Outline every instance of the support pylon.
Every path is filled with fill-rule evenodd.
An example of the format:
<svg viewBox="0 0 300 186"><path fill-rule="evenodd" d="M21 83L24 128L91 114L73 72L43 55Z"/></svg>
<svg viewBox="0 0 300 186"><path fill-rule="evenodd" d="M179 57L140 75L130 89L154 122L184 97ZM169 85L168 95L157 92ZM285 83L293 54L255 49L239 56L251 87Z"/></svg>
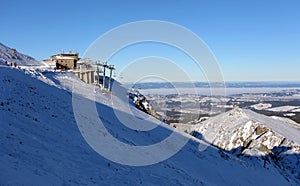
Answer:
<svg viewBox="0 0 300 186"><path fill-rule="evenodd" d="M106 67L108 67L107 62L103 62L102 67L103 65L103 86L102 84L103 88L104 89L105 89L105 85L106 75L105 76L106 71Z"/></svg>
<svg viewBox="0 0 300 186"><path fill-rule="evenodd" d="M110 90L111 86L111 81L112 75L112 71L115 70L114 65L109 65L108 67L110 70L110 74L108 86L108 91L112 91Z"/></svg>

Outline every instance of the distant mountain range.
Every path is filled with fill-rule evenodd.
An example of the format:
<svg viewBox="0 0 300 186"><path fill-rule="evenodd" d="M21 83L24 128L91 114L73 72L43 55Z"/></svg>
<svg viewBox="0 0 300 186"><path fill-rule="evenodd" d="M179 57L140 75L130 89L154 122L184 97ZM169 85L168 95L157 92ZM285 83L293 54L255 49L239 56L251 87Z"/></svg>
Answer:
<svg viewBox="0 0 300 186"><path fill-rule="evenodd" d="M158 82L154 82L136 83L133 88L138 89L150 89L171 88L175 88L173 87L180 88L201 88L216 87L237 88L286 88L295 87L300 88L300 81L298 82L230 82L220 83L212 82L214 83L200 82L192 82L194 83L188 82L178 82L170 83ZM130 84L126 84L124 85L131 86L131 84Z"/></svg>

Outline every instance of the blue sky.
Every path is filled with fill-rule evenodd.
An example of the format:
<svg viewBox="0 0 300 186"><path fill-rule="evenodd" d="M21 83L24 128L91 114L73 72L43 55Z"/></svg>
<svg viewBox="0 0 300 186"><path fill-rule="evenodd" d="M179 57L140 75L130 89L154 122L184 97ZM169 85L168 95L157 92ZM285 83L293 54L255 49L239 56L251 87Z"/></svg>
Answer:
<svg viewBox="0 0 300 186"><path fill-rule="evenodd" d="M90 44L107 31L123 24L135 21L150 20L156 20L169 21L184 26L198 35L210 48L216 57L223 73L225 80L230 81L299 81L300 57L300 1L296 0L283 1L279 0L234 1L200 0L167 0L161 1L157 0L145 1L132 0L124 1L118 0L96 1L62 1L54 0L48 1L18 0L0 0L1 13L0 20L1 25L0 34L0 42L32 56L39 60L46 58L62 49L66 51L70 50L76 50L82 55ZM193 74L193 80L202 80L197 78L197 74Z"/></svg>

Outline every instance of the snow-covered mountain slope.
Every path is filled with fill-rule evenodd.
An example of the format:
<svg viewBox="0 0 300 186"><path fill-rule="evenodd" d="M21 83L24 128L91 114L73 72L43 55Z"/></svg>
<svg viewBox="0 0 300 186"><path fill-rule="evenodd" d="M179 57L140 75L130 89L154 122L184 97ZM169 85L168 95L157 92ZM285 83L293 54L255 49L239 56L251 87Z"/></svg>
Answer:
<svg viewBox="0 0 300 186"><path fill-rule="evenodd" d="M238 159L212 146L208 146L204 151L199 149L201 141L183 134L177 133L188 139L187 144L176 154L168 159L152 165L144 166L131 166L114 163L95 152L84 139L76 123L72 102L72 89L74 84L83 90L94 89L95 106L108 132L119 141L136 146L146 146L157 143L170 135L175 129L155 119L131 106L130 113L126 110L127 104L119 97L106 94L96 87L83 83L70 72L35 71L21 70L14 68L0 67L0 162L0 185L297 185L295 181L287 178L284 173L271 166L264 168L254 161L250 162ZM133 122L137 125L157 125L155 129L148 131L133 130L123 125L124 120ZM97 117L87 110L81 116L89 121L87 125L93 124ZM98 145L97 136L109 136L100 130L92 131L94 135L94 143ZM122 123L116 116L116 112L122 112ZM176 146L176 142L169 141L170 147ZM146 157L141 154L138 158L142 160ZM88 98L80 97L83 101ZM85 105L81 106L85 109Z"/></svg>
<svg viewBox="0 0 300 186"><path fill-rule="evenodd" d="M18 66L37 66L41 65L41 63L37 61L33 58L24 54L18 52L16 49L10 48L6 46L1 43L0 44L0 64L4 65L6 61L10 63L12 63L16 62Z"/></svg>
<svg viewBox="0 0 300 186"><path fill-rule="evenodd" d="M283 172L300 184L300 124L286 118L272 117L265 116L246 109L235 108L232 110L209 119L196 125L192 130L195 136L206 139L210 143L239 157L242 156L256 156L274 165L279 171Z"/></svg>

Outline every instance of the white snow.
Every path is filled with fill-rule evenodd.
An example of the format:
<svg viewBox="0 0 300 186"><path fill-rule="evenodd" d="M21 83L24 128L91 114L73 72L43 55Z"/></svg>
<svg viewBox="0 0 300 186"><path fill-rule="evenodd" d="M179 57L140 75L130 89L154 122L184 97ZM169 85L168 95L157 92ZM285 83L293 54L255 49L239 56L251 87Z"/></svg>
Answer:
<svg viewBox="0 0 300 186"><path fill-rule="evenodd" d="M260 104L256 104L249 107L256 109L254 110L264 110L272 107L272 104L268 103L258 103Z"/></svg>
<svg viewBox="0 0 300 186"><path fill-rule="evenodd" d="M284 116L289 116L289 117L297 115L294 113L285 113Z"/></svg>
<svg viewBox="0 0 300 186"><path fill-rule="evenodd" d="M238 155L244 154L250 156L265 157L271 155L276 158L272 159L273 163L269 160L271 165L276 167L277 163L281 165L280 171L285 170L285 172L290 172L289 177L297 181L300 174L300 137L300 124L286 118L270 117L259 114L252 111L238 108L234 108L233 110L227 112L208 119L196 125L191 129L191 133L200 133L202 138L216 146ZM294 153L293 156L283 156L289 148Z"/></svg>
<svg viewBox="0 0 300 186"><path fill-rule="evenodd" d="M293 127L299 130L300 130L300 124L290 119L285 117L271 116L270 117L274 119L279 120L281 121L283 125L287 124L288 125L293 125Z"/></svg>
<svg viewBox="0 0 300 186"><path fill-rule="evenodd" d="M140 111L128 103L125 98L126 90L115 83L115 96L104 93L97 87L83 83L70 72L64 72L50 71L46 69L36 68L17 69L0 65L0 149L0 185L296 185L300 183L292 179L287 179L286 172L281 172L276 168L272 167L264 168L256 162L246 161L237 158L223 151L200 140L180 132ZM107 152L116 151L111 144L97 140L103 137L113 136L117 142L136 147L146 147L158 143L174 133L182 139L186 139L187 143L179 152L167 159L152 165L144 166L130 166L116 163L98 154L92 147L97 147ZM101 119L106 129L100 128L81 131L82 128L77 126L72 103L72 92L75 86L84 91L85 95L79 95L78 109L82 111L79 117L86 122L81 125L93 127L100 124L96 122ZM159 149L145 154L137 154L128 157L124 153L110 154L112 159L116 157L122 160L149 161L146 157L156 159L165 149ZM277 126L275 122L273 129L297 142L294 137L299 136L299 129L296 133L293 127L286 125ZM167 149L172 149L178 146L178 141L168 141ZM149 127L154 129L149 131L136 130L129 127ZM249 113L240 112L236 114L246 121ZM96 109L97 115L84 103L92 103ZM230 118L221 121L235 124L236 119ZM250 130L256 122L253 122L246 126L244 130ZM31 64L30 60L23 59L22 64ZM262 120L269 122L274 121L258 117L257 122ZM87 142L84 138L86 135L91 137L92 141ZM287 153L294 154L298 150L291 150ZM213 123L207 122L209 128ZM223 132L229 127L224 126ZM255 118L256 118L256 114L250 114Z"/></svg>
<svg viewBox="0 0 300 186"><path fill-rule="evenodd" d="M296 109L291 110L291 112L300 112L300 108Z"/></svg>
<svg viewBox="0 0 300 186"><path fill-rule="evenodd" d="M16 62L18 66L41 66L41 63L37 61L33 58L29 56L19 53L17 50L10 48L6 46L1 43L0 44L0 64L4 65L6 60L7 61L10 63Z"/></svg>
<svg viewBox="0 0 300 186"><path fill-rule="evenodd" d="M41 185L133 185L137 184L150 185L233 185L264 185L274 183L283 185L293 183L293 181L289 182L275 169L265 169L253 164L236 159L229 154L226 161L216 148L210 146L204 151L199 151L198 147L201 142L191 137L189 142L183 147L181 151L169 159L153 165L140 167L126 166L109 161L98 154L87 144L80 133L73 116L70 91L72 90L73 82L84 89L91 86L80 81L70 73L46 71L27 74L20 70L0 67L1 74L0 79L0 91L6 93L0 95L3 106L0 106L1 123L0 128L0 166L1 170L0 179L2 185L30 185L34 184ZM174 129L154 119L148 120L149 116L137 110L133 106L131 110L139 117L135 117L128 113L123 113L127 121L133 121L140 125L150 124L159 126L157 130L146 132L138 132L123 126L116 118L111 109L111 96L103 93L96 88L96 106L108 132L114 135L118 140L137 145L145 145L155 143L170 133ZM126 105L116 96L113 107L126 111ZM83 117L89 116L89 112L83 113ZM95 132L99 135L103 135L101 131ZM41 81L42 76L48 81ZM138 158L142 160L144 156Z"/></svg>
<svg viewBox="0 0 300 186"><path fill-rule="evenodd" d="M288 112L293 110L296 109L300 108L299 106L290 106L289 105L285 106L275 107L268 109L267 110L275 112Z"/></svg>
<svg viewBox="0 0 300 186"><path fill-rule="evenodd" d="M222 108L233 108L235 106L231 105L219 105L218 103L217 107Z"/></svg>

